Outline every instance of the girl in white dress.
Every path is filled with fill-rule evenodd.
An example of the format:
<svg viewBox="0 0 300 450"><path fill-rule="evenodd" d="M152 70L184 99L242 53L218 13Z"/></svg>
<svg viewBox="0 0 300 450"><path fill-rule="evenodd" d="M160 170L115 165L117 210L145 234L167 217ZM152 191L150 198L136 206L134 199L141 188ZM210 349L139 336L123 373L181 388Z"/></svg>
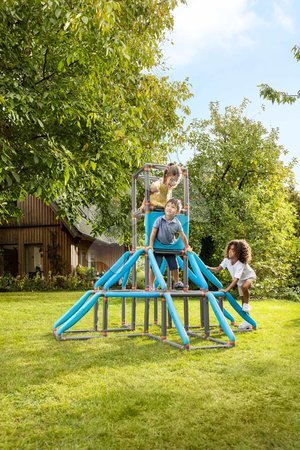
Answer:
<svg viewBox="0 0 300 450"><path fill-rule="evenodd" d="M242 310L247 313L251 312L249 302L251 285L256 281L256 273L248 264L251 260L251 249L248 243L244 240L233 240L228 243L224 255L225 257L218 267L207 267L213 271L220 271L227 268L232 278L232 282L224 289L221 290L224 292L228 292L237 285L240 296L242 300Z"/></svg>

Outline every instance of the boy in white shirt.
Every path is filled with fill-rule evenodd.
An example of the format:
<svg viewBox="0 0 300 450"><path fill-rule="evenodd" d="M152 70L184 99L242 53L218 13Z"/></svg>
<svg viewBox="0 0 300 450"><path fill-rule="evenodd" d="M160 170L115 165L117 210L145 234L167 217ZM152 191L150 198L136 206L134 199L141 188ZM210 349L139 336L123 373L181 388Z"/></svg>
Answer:
<svg viewBox="0 0 300 450"><path fill-rule="evenodd" d="M228 292L237 285L239 293L242 299L242 310L249 314L250 310L249 300L250 296L250 289L252 284L256 279L256 272L250 267L248 263L251 259L251 249L248 243L244 240L233 240L227 244L227 247L225 253L225 257L218 267L212 267L206 266L213 271L220 271L227 268L232 277L232 281L227 288L221 290L224 292ZM239 328L241 329L250 326L246 321L243 328L244 322Z"/></svg>

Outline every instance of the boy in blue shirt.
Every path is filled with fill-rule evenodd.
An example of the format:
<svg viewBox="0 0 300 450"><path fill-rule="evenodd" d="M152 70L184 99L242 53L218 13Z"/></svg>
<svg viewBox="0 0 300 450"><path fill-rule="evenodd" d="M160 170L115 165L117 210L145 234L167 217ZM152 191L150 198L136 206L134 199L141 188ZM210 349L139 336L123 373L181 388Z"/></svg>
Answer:
<svg viewBox="0 0 300 450"><path fill-rule="evenodd" d="M154 223L150 237L149 247L153 249L154 242L156 238L163 244L168 245L174 243L176 239L175 236L177 232L183 241L186 251L191 250L189 246L187 238L183 231L182 225L176 216L180 211L182 207L180 200L176 199L171 199L167 201L165 208L165 215L158 217ZM156 253L154 250L154 255L158 265L160 267L163 257L165 257L170 270L173 276L174 282L174 289L183 289L184 285L179 279L179 271L176 256L173 254ZM152 270L150 276L150 286L152 289L155 276Z"/></svg>

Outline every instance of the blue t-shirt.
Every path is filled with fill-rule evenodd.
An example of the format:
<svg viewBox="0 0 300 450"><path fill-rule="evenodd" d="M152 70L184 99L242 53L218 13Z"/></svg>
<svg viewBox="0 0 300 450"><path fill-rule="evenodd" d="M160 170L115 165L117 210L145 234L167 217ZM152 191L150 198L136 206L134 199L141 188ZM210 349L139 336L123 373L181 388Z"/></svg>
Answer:
<svg viewBox="0 0 300 450"><path fill-rule="evenodd" d="M167 221L165 215L157 218L154 223L152 228L157 228L158 230L157 234L157 238L161 243L166 245L174 243L176 241L175 234L178 233L183 232L183 229L181 224L179 220L176 216L170 221Z"/></svg>

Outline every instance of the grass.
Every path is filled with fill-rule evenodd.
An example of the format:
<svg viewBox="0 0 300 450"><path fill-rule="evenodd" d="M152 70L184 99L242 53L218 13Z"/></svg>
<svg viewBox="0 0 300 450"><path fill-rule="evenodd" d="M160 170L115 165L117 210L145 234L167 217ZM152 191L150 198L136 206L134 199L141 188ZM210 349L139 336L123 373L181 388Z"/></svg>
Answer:
<svg viewBox="0 0 300 450"><path fill-rule="evenodd" d="M161 343L144 338L126 339L114 336L103 339L57 342L50 333L52 325L81 294L75 293L16 293L0 294L1 314L1 399L0 448L5 449L149 449L196 449L300 449L299 430L299 303L272 300L252 302L254 317L258 325L257 332L237 334L237 345L233 349L182 352ZM118 306L115 300L113 309Z"/></svg>

